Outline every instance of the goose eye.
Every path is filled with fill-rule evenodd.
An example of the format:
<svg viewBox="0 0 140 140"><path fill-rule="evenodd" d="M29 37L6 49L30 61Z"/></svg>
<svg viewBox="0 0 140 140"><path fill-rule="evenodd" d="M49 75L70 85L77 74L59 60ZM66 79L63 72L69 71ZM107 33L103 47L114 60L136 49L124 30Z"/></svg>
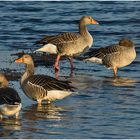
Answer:
<svg viewBox="0 0 140 140"><path fill-rule="evenodd" d="M28 56L23 57L26 58L28 58Z"/></svg>

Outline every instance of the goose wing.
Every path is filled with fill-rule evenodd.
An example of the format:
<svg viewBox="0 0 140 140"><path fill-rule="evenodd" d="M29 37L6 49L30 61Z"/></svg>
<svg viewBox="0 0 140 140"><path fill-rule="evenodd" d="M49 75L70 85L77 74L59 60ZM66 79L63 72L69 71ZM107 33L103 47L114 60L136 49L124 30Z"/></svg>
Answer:
<svg viewBox="0 0 140 140"><path fill-rule="evenodd" d="M94 49L90 50L92 51L87 52L83 55L85 59L86 58L97 57L97 58L102 59L104 59L102 58L108 55L112 55L118 53L119 53L126 48L124 46L116 45L111 45L113 46L108 46L104 48Z"/></svg>
<svg viewBox="0 0 140 140"><path fill-rule="evenodd" d="M56 90L72 91L73 91L73 89L74 87L70 85L70 82L68 81L56 80L58 79L49 76L43 75L34 75L32 76L27 79L27 83L31 85L33 86L31 87L38 88L45 90L45 91Z"/></svg>
<svg viewBox="0 0 140 140"><path fill-rule="evenodd" d="M5 104L16 105L17 103L21 103L21 100L18 94L14 89L10 88L1 88L0 91L0 106L1 104Z"/></svg>
<svg viewBox="0 0 140 140"><path fill-rule="evenodd" d="M67 43L72 42L77 40L81 37L79 33L64 33L54 36L46 36L42 39L41 40L36 42L36 44L43 44L44 45L49 43L55 45Z"/></svg>

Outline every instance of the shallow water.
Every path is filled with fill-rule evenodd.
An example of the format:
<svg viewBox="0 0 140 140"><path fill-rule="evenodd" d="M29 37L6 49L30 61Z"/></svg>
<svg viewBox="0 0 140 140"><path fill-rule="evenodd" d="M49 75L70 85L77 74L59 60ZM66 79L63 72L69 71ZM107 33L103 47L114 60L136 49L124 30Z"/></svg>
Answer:
<svg viewBox="0 0 140 140"><path fill-rule="evenodd" d="M12 73L14 78L11 79L10 86L15 88L19 92L23 105L20 116L20 119L17 120L13 118L8 119L6 118L0 121L0 137L3 138L140 138L140 106L140 60L140 47L140 30L139 26L140 20L140 2L77 2L10 2L0 2L0 50L0 70L5 72L7 75ZM96 19L101 25L89 25L88 28L94 39L94 43L93 47L103 47L115 43L122 38L125 37L132 39L135 43L137 53L137 57L132 64L119 70L117 79L113 79L113 72L105 68L101 65L94 64L89 62L87 63L75 60L74 62L75 68L73 77L69 77L70 73L69 64L67 60L61 61L60 64L61 69L60 78L71 80L74 86L77 87L78 92L60 101L56 101L49 105L43 105L42 107L38 108L35 102L31 101L25 96L20 87L18 74L24 71L24 66L21 64L15 64L14 61L15 57L10 55L21 51L30 52L39 46L33 46L33 44L47 34L55 34L68 31L72 32L77 31L77 23L82 15L90 15ZM54 72L52 66L49 67L43 66L36 67L36 73L45 74L52 76L54 76Z"/></svg>

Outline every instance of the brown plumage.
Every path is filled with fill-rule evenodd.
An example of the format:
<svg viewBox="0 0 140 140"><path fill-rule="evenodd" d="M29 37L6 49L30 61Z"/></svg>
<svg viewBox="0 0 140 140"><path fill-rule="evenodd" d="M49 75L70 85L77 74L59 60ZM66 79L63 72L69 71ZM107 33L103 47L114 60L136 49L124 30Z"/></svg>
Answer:
<svg viewBox="0 0 140 140"><path fill-rule="evenodd" d="M42 101L43 100L47 100L48 102L53 101L57 99L61 99L69 95L73 92L74 87L70 85L70 82L68 81L56 80L58 79L45 75L34 75L34 63L30 55L26 55L26 54L20 58L16 60L16 62L21 63L27 64L26 65L26 70L21 79L21 86L25 94L31 99L37 101L40 106Z"/></svg>
<svg viewBox="0 0 140 140"><path fill-rule="evenodd" d="M98 22L94 20L91 16L84 16L80 19L79 26L79 32L77 33L63 33L58 35L52 36L46 36L42 39L41 40L36 42L38 44L44 45L43 47L35 51L40 51L45 52L54 53L58 54L55 65L55 69L58 70L59 70L58 62L59 62L61 56L65 55L71 58L74 56L78 55L85 51L88 48L92 46L93 40L92 36L91 36L86 27L87 24L98 24ZM73 68L72 61L70 61L71 63L71 68Z"/></svg>
<svg viewBox="0 0 140 140"><path fill-rule="evenodd" d="M4 116L2 115L11 116L15 115L16 117L16 119L19 115L19 114L21 107L21 100L17 92L17 91L12 88L8 87L8 81L4 75L5 74L0 74L0 117Z"/></svg>
<svg viewBox="0 0 140 140"><path fill-rule="evenodd" d="M92 51L90 51L84 54L84 58L82 59L87 60L93 62L101 63L102 64L106 66L106 67L114 70L114 74L115 78L117 74L117 69L121 67L123 67L129 65L131 63L132 63L136 56L136 53L134 43L130 40L126 38L121 40L120 40L118 44L105 47L106 48L92 49Z"/></svg>

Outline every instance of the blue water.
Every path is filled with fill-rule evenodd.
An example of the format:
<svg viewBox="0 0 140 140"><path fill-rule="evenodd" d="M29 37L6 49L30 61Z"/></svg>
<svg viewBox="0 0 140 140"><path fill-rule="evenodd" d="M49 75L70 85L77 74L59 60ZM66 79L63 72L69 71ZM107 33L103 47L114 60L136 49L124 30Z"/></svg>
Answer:
<svg viewBox="0 0 140 140"><path fill-rule="evenodd" d="M68 61L66 60L60 62L61 71L60 74L60 78L72 80L73 85L77 87L78 92L60 101L56 101L49 105L44 105L40 108L37 107L35 102L32 101L27 98L22 91L19 84L19 79L13 79L10 82L10 86L16 89L21 97L23 106L20 115L20 119L6 118L0 121L0 137L3 138L107 138L140 138L140 58L140 1L134 2L113 2L109 1L103 2L47 2L26 2L15 2L9 1L7 2L0 2L0 70L5 72L6 74L22 72L24 71L24 66L19 64L15 64L13 60L18 57L10 55L24 50L27 53L38 48L38 46L32 46L36 41L42 38L46 34L50 35L65 32L71 32L78 31L78 22L82 15L90 15L100 23L99 25L88 25L88 29L94 38L94 43L92 47L104 47L111 44L117 43L121 38L126 37L133 40L135 44L137 53L137 57L133 63L127 67L121 68L118 72L118 78L114 80L112 70L108 70L103 66L88 62L89 63L82 62L75 60L74 63L75 67L74 74L72 78L69 77L70 69ZM39 66L36 69L36 73L54 76L53 67Z"/></svg>

